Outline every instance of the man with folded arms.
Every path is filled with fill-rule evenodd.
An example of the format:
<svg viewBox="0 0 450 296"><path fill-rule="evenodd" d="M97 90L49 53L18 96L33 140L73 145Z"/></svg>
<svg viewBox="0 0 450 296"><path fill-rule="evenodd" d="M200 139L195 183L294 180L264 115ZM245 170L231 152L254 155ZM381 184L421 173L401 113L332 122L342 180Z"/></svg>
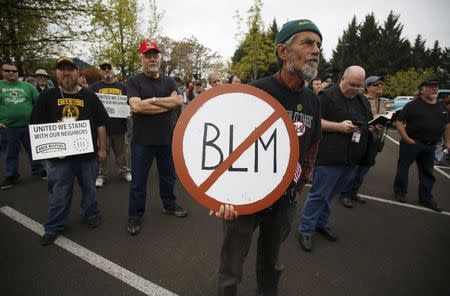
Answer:
<svg viewBox="0 0 450 296"><path fill-rule="evenodd" d="M159 191L163 206L163 212L176 217L185 217L189 213L176 203L176 198L174 194L174 186L176 179L171 147L174 124L174 110L183 104L183 97L177 93L177 86L175 80L159 72L161 59L160 51L156 42L149 40L141 42L139 49L143 73L132 76L128 80L128 98L132 113L133 127L133 133L131 145L132 175L132 181L130 187L128 221L127 230L132 235L139 234L145 210L147 190L147 181L152 162L156 158L159 176Z"/></svg>

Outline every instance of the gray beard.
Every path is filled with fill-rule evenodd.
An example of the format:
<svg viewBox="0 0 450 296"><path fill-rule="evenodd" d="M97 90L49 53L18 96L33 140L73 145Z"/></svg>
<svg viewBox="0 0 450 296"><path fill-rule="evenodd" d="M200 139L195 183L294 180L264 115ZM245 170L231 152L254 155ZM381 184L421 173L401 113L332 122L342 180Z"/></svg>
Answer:
<svg viewBox="0 0 450 296"><path fill-rule="evenodd" d="M295 69L294 65L288 59L287 64L287 70L292 73L295 73L299 75L303 78L303 80L309 81L313 79L317 76L318 72L317 67L313 67L306 64L304 65L303 66L299 71Z"/></svg>
<svg viewBox="0 0 450 296"><path fill-rule="evenodd" d="M61 87L65 90L71 91L75 89L78 84L79 83L75 80L68 79L64 79L59 83Z"/></svg>
<svg viewBox="0 0 450 296"><path fill-rule="evenodd" d="M150 66L152 67L147 67L147 71L150 73L155 73L159 72L159 71L158 67L154 66Z"/></svg>

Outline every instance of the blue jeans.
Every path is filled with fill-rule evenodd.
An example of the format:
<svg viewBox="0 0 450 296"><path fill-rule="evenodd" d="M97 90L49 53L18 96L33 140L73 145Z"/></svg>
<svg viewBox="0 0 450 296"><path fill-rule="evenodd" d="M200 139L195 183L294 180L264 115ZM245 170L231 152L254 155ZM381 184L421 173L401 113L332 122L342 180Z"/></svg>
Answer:
<svg viewBox="0 0 450 296"><path fill-rule="evenodd" d="M175 172L172 156L171 145L162 145L158 146L146 145L142 145L133 143L131 146L132 176L132 181L130 186L129 207L129 217L137 219L142 217L145 211L147 188L147 183L149 171L152 165L153 159L156 157L159 179L159 183L160 197L163 203L164 208L168 210L174 210L176 207L176 198L173 192L175 181L176 181Z"/></svg>
<svg viewBox="0 0 450 296"><path fill-rule="evenodd" d="M20 175L18 171L19 163L19 159L20 145L22 144L27 154L31 164L31 170L33 175L37 175L43 171L44 169L41 161L32 161L32 158L30 142L28 127L22 127L18 128L12 128L0 129L2 140L6 142L6 147L5 160L6 164L5 171L5 178L18 178Z"/></svg>
<svg viewBox="0 0 450 296"><path fill-rule="evenodd" d="M331 210L333 198L343 190L354 176L359 166L333 166L319 165L314 167L314 175L312 187L306 198L303 210L301 221L298 232L303 235L312 235L316 228L322 228L328 226L328 220Z"/></svg>
<svg viewBox="0 0 450 296"><path fill-rule="evenodd" d="M97 176L98 168L97 159L89 159L85 160L75 159L69 159L65 160L48 160L47 164L48 176L48 220L44 225L45 233L50 234L57 234L62 232L69 216L73 192L73 184L76 177L82 191L82 197L80 207L80 214L83 219L91 219L99 215L99 211L96 197L95 181Z"/></svg>
<svg viewBox="0 0 450 296"><path fill-rule="evenodd" d="M341 193L340 196L343 197L348 197L352 198L356 197L357 194L360 188L364 181L364 179L366 175L369 171L371 167L371 165L364 165L362 166L358 166L358 168L354 177L348 184Z"/></svg>
<svg viewBox="0 0 450 296"><path fill-rule="evenodd" d="M435 182L435 178L433 174L434 161L435 145L427 145L416 142L416 144L409 144L401 140L400 143L399 157L397 166L397 170L394 182L394 193L401 195L405 195L407 193L409 168L414 161L416 161L418 170L419 180L419 191L418 193L419 201L426 202L430 202L433 200L432 189Z"/></svg>

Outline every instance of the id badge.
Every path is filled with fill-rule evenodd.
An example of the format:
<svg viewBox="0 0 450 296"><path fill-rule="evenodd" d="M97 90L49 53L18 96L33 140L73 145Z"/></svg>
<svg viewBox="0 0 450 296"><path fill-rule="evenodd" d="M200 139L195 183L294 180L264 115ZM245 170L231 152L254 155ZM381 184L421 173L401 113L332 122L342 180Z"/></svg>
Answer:
<svg viewBox="0 0 450 296"><path fill-rule="evenodd" d="M352 138L352 142L357 143L361 142L360 141L361 136L361 132L359 131L357 131L353 133Z"/></svg>

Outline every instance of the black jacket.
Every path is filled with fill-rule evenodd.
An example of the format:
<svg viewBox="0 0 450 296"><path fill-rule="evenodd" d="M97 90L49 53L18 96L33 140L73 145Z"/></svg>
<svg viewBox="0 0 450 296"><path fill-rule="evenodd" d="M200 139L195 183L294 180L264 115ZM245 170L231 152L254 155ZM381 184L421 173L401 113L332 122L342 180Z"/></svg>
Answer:
<svg viewBox="0 0 450 296"><path fill-rule="evenodd" d="M336 132L332 132L322 131L322 138L316 160L316 165L359 165L366 152L368 141L368 123L373 117L371 111L370 104L365 96L359 94L351 100L359 100L363 107L364 114L358 114L363 120L364 124L361 128L361 137L359 143L352 142L352 134L347 134ZM321 109L322 111L321 118L333 122L341 122L345 120L351 120L353 123L355 119L351 113L347 101L349 100L343 96L338 84L334 86L324 91L319 96L321 103Z"/></svg>

